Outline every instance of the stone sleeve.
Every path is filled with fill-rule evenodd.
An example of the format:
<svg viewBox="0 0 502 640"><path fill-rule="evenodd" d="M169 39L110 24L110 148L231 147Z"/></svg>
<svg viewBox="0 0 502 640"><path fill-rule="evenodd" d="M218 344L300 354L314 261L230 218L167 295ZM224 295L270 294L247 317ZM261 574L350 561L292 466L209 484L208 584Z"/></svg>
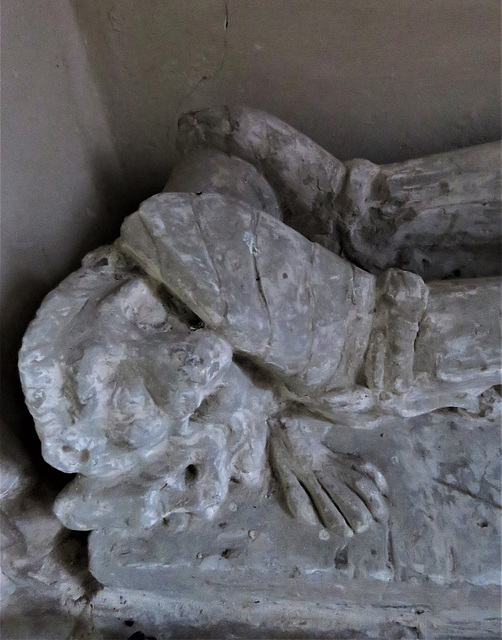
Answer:
<svg viewBox="0 0 502 640"><path fill-rule="evenodd" d="M152 276L159 280L196 313L210 327L221 333L236 351L256 359L287 379L294 388L300 390L351 386L363 360L371 324L374 301L374 278L338 256L311 242L278 220L237 200L214 194L195 195L166 193L150 198L123 224L120 245Z"/></svg>

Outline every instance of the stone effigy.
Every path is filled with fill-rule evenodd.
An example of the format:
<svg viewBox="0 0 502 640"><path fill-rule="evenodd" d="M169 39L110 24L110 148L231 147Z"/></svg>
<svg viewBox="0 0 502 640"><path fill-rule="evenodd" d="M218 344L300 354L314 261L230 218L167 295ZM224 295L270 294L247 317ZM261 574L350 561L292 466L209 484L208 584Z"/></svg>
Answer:
<svg viewBox="0 0 502 640"><path fill-rule="evenodd" d="M283 594L295 583L308 594L339 585L395 585L397 597L418 605L415 586L436 586L444 611L457 609L460 600L445 585L469 585L479 610L470 620L489 618L481 602L495 593L500 573L500 454L497 429L500 406L500 331L499 310L500 176L496 143L383 167L364 161L340 162L310 140L273 117L251 110L219 108L188 115L180 120L179 148L183 156L162 193L147 200L124 222L119 240L86 256L81 267L47 297L25 336L19 362L23 386L47 462L63 472L77 474L57 498L54 511L66 528L90 531L90 571L104 585L169 593L186 588L202 598L201 580L219 594L219 580L234 589L276 584ZM436 624L433 613L420 624Z"/></svg>

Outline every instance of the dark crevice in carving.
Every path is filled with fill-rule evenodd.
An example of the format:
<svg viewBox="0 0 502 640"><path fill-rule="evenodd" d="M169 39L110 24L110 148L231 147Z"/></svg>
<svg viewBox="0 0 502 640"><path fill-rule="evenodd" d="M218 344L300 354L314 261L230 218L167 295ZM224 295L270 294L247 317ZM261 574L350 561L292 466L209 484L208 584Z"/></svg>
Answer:
<svg viewBox="0 0 502 640"><path fill-rule="evenodd" d="M259 255L258 238L258 228L260 223L261 215L258 211L255 215L255 223L253 231L254 244L251 249L251 254L253 262L256 283L259 295L267 315L269 328L269 334L267 342L264 348L263 357L267 356L270 350L272 339L273 322L272 321L270 310L261 279L261 275L259 269L257 257Z"/></svg>
<svg viewBox="0 0 502 640"><path fill-rule="evenodd" d="M389 529L387 535L387 555L388 559L387 562L389 569L393 569L394 580L399 580L398 571L398 566L396 552L393 537L392 531L389 524Z"/></svg>
<svg viewBox="0 0 502 640"><path fill-rule="evenodd" d="M304 491L317 518L320 523L325 527L327 526L318 507L314 498L309 490L302 480L296 476L298 482ZM292 514L293 516L296 514Z"/></svg>
<svg viewBox="0 0 502 640"><path fill-rule="evenodd" d="M198 468L193 464L191 464L186 467L185 472L185 484L188 489L192 488L195 484L197 480L199 475Z"/></svg>
<svg viewBox="0 0 502 640"><path fill-rule="evenodd" d="M355 533L357 533L339 506L334 500L331 494L326 487L322 481L318 478L319 485L321 489L327 497L336 510L338 512L345 523L349 530L351 530Z"/></svg>
<svg viewBox="0 0 502 640"><path fill-rule="evenodd" d="M434 478L434 481L443 486L451 490L453 490L479 501L492 506L498 509L502 509L502 504L498 503L493 500L488 499L480 496L472 492L467 489L454 484L443 480L439 478Z"/></svg>

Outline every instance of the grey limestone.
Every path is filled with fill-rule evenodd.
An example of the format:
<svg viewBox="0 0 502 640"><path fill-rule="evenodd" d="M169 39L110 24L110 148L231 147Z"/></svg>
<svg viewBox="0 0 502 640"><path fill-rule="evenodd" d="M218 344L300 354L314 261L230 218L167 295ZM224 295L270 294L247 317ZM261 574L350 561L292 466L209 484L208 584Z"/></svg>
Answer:
<svg viewBox="0 0 502 640"><path fill-rule="evenodd" d="M252 109L219 107L181 117L178 146L182 155L163 192L148 199L124 221L118 241L86 255L81 267L48 295L26 333L19 360L22 383L47 463L66 473L76 474L54 500L54 513L67 530L89 531L89 569L103 589L86 590L78 616L79 637L118 637L119 615L150 625L158 638L207 626L244 637L264 637L259 632L311 635L352 633L354 637L497 637L500 590L500 280L497 262L500 239L500 174L497 167L498 145L487 145L381 167L362 160L343 163L282 121ZM15 495L24 473L10 467L1 488L6 497ZM16 568L10 572L7 600L16 596ZM71 579L59 577L71 593Z"/></svg>

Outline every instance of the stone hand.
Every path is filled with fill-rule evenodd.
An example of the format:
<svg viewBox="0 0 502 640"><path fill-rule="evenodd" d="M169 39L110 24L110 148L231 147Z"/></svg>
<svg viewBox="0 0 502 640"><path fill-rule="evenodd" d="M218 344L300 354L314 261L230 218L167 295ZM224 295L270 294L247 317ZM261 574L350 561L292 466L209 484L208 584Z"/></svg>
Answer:
<svg viewBox="0 0 502 640"><path fill-rule="evenodd" d="M327 529L349 536L366 530L373 521L385 523L389 515L386 501L387 487L384 477L373 465L352 455L333 452L323 445L318 435L300 420L291 418L280 418L271 425L270 452L272 469L284 493L287 506L293 516L310 524L320 524Z"/></svg>

